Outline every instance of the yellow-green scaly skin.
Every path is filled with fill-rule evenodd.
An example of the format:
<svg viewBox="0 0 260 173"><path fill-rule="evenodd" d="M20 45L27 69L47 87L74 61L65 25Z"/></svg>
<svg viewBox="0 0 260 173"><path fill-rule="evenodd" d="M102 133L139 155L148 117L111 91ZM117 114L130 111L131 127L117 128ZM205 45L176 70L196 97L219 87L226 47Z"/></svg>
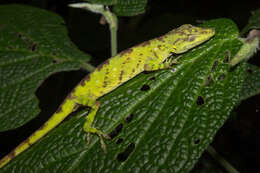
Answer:
<svg viewBox="0 0 260 173"><path fill-rule="evenodd" d="M91 110L87 117L83 128L88 134L88 143L90 138L90 134L94 133L100 136L102 147L105 152L105 145L102 138L110 138L101 131L91 126L97 111L100 105L97 99L113 90L125 82L144 71L151 71L168 68L171 66L171 61L164 61L173 53L177 54L185 52L194 47L211 38L215 34L214 29L195 27L191 25L182 25L181 27L177 28L162 36L143 43L128 49L107 60L96 68L93 72L86 76L74 89L67 97L54 114L45 124L6 156L0 160L0 168L6 164L16 156L28 148L55 127L80 105L89 106Z"/></svg>

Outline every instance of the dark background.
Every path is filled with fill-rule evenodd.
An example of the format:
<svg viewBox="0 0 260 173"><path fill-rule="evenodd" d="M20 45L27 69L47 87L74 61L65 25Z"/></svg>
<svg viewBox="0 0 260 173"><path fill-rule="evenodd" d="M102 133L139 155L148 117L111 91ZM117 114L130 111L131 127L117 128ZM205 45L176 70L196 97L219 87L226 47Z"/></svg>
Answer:
<svg viewBox="0 0 260 173"><path fill-rule="evenodd" d="M175 27L185 23L197 24L206 20L221 18L228 18L233 20L238 26L240 30L247 24L252 11L260 7L260 0L248 1L186 0L179 1L175 0L149 0L145 14L129 17L119 17L118 44L119 51L127 48L141 42L163 34ZM238 170L243 173L257 173L260 167L260 94L242 102L233 112L230 118L218 132L212 144L217 151ZM93 56L91 62L95 66L110 57L110 33L107 25L102 25L99 23L100 15L78 9L67 8L67 4L76 1L58 0L22 0L10 1L0 1L0 4L19 3L39 7L56 13L64 18L72 41L83 51ZM41 112L39 116L24 126L16 130L0 133L0 157L4 156L48 119L56 109L68 93L88 72L82 70L81 71L63 72L55 74L46 79L42 86L37 90L36 94L40 101ZM220 171L225 172L205 151L200 161L195 167L193 171L196 172L201 169L212 169L211 164L215 167L220 168ZM260 52L248 62L260 66Z"/></svg>

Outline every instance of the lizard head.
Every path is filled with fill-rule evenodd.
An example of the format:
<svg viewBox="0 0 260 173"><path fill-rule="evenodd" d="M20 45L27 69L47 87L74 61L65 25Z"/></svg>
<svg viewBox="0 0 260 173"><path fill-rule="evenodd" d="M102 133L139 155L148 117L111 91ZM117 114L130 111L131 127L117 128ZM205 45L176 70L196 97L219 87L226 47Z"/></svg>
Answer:
<svg viewBox="0 0 260 173"><path fill-rule="evenodd" d="M169 44L173 46L173 53L181 53L185 52L194 47L210 39L215 34L215 30L212 28L208 28L196 27L189 24L184 24L186 25L183 25L178 28L171 31L167 34L167 40Z"/></svg>

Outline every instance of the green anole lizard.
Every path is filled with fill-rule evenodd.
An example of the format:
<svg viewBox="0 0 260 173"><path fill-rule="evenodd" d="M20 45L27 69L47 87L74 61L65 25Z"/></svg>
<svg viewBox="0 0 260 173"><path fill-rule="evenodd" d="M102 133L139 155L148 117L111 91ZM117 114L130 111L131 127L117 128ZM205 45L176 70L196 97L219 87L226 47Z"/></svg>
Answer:
<svg viewBox="0 0 260 173"><path fill-rule="evenodd" d="M73 89L50 119L39 129L19 145L10 153L0 160L0 168L7 164L7 163L32 145L63 121L69 114L77 109L81 105L91 107L90 113L86 116L86 120L83 128L87 135L87 144L90 140L90 134L95 134L99 136L103 150L106 151L105 145L103 138L109 139L109 136L91 125L99 108L100 104L97 99L113 90L125 82L144 71L154 71L156 70L170 68L174 59L167 59L172 53L177 54L185 52L194 47L210 39L215 33L214 29L197 27L187 24L179 27L160 37L150 40L128 49L107 60L96 68L93 72L89 74Z"/></svg>

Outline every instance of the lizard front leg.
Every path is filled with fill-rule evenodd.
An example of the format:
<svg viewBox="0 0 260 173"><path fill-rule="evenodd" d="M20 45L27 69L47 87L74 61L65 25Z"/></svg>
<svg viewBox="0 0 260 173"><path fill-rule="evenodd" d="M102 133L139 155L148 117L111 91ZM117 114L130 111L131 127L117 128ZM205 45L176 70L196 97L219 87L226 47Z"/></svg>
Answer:
<svg viewBox="0 0 260 173"><path fill-rule="evenodd" d="M169 58L168 58L163 62L158 62L158 59L151 59L148 61L147 62L144 66L144 70L147 71L154 71L164 69L168 69L172 68L173 64L177 64L177 60L171 57Z"/></svg>

